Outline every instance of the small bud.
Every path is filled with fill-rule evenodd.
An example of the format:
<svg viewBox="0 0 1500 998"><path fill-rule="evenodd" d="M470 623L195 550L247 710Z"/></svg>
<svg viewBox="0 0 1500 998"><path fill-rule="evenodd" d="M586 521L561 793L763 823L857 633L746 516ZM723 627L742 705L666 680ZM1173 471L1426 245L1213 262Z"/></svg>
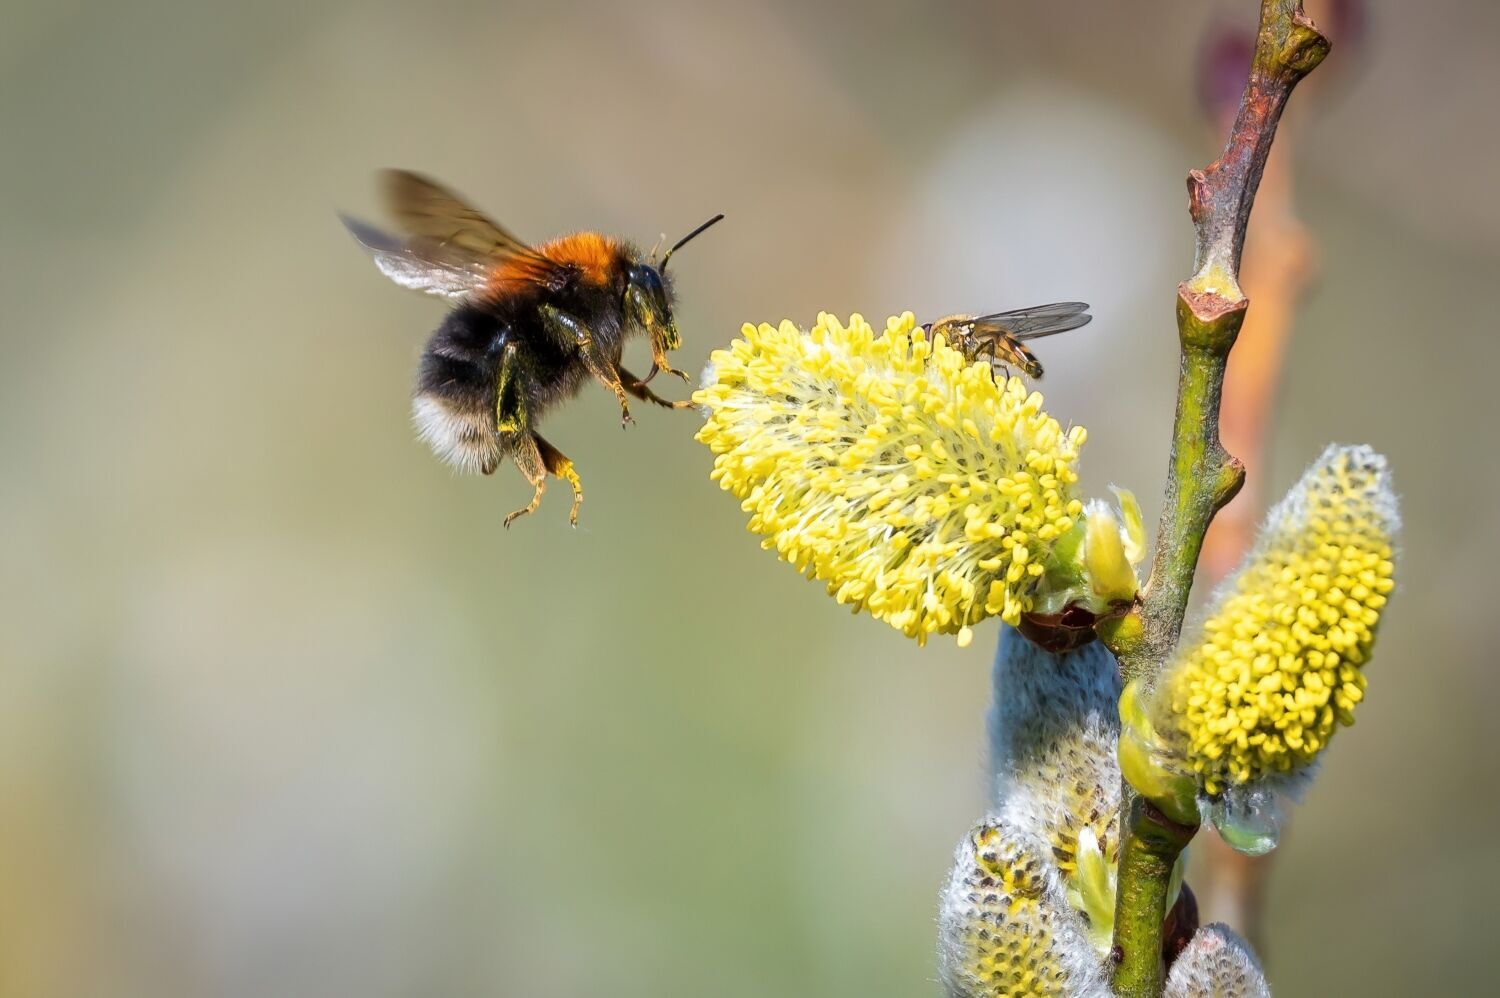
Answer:
<svg viewBox="0 0 1500 998"><path fill-rule="evenodd" d="M1127 558L1123 530L1113 511L1104 502L1092 501L1086 507L1087 534L1085 544L1089 583L1095 597L1105 603L1133 600L1138 588L1138 582L1133 567Z"/></svg>
<svg viewBox="0 0 1500 998"><path fill-rule="evenodd" d="M1110 489L1115 494L1121 510L1122 530L1125 547L1125 556L1131 565L1139 565L1146 555L1146 535L1144 519L1140 505L1133 491L1111 485Z"/></svg>
<svg viewBox="0 0 1500 998"><path fill-rule="evenodd" d="M1169 900L1169 910L1163 928L1163 959L1169 968L1179 957L1199 929L1199 913L1194 893L1186 884L1181 882L1181 873L1184 866L1181 854L1173 872L1176 882L1175 899ZM1169 889L1169 899L1174 893Z"/></svg>
<svg viewBox="0 0 1500 998"><path fill-rule="evenodd" d="M1171 967L1163 998L1270 998L1270 990L1258 962L1244 940L1223 924L1216 923L1199 929Z"/></svg>
<svg viewBox="0 0 1500 998"><path fill-rule="evenodd" d="M1134 680L1126 686L1118 704L1122 730L1118 748L1119 764L1123 775L1133 788L1172 820L1182 825L1195 825L1199 822L1198 787L1196 778L1171 751L1169 743L1157 733L1142 698L1140 680Z"/></svg>
<svg viewBox="0 0 1500 998"><path fill-rule="evenodd" d="M1040 627L1048 619L1070 610L1085 610L1096 617L1119 614L1134 601L1140 586L1134 567L1144 558L1144 530L1139 507L1131 491L1113 488L1120 505L1119 514L1101 499L1086 503L1084 518L1053 546L1035 597L1029 622Z"/></svg>
<svg viewBox="0 0 1500 998"><path fill-rule="evenodd" d="M1100 953L1108 952L1112 943L1117 885L1117 862L1107 860L1092 828L1085 826L1079 834L1076 849L1076 871L1066 887L1069 904L1086 917L1090 941Z"/></svg>

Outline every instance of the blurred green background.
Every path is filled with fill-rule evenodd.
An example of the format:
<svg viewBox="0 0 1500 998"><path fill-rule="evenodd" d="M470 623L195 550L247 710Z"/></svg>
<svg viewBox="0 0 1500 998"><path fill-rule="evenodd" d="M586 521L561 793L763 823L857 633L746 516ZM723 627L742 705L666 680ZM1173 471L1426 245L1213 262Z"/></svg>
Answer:
<svg viewBox="0 0 1500 998"><path fill-rule="evenodd" d="M407 402L415 357L443 307L386 283L335 221L336 209L373 217L372 170L403 165L443 178L530 239L593 227L650 243L722 210L729 220L680 256L682 366L694 370L746 320L990 309L1079 296L1095 305L1091 328L1045 343L1049 410L1090 428L1083 484L1133 486L1152 507L1162 483L1175 377L1172 290L1191 262L1182 175L1212 158L1220 141L1193 96L1197 46L1216 17L1248 16L1251 0L1138 4L671 2L532 4L3 0L0 82L0 994L22 996L903 996L935 994L935 901L953 846L984 806L982 726L993 623L964 651L944 639L921 651L883 624L847 614L756 545L692 436L697 416L643 408L623 435L612 399L596 387L545 423L588 487L579 530L568 529L564 487L507 533L499 521L529 493L512 467L489 479L455 477L412 439ZM1405 559L1358 726L1341 736L1280 854L1270 901L1269 973L1280 996L1481 994L1492 975L1487 902L1500 888L1493 710L1498 686L1480 601L1496 569L1496 341L1487 293L1500 262L1500 205L1493 188L1500 10L1488 0L1371 1L1357 36L1336 43L1324 85L1293 102L1299 209L1320 247L1321 275L1294 339L1268 458L1251 479L1278 494L1329 440L1369 442L1391 456L1406 503Z"/></svg>

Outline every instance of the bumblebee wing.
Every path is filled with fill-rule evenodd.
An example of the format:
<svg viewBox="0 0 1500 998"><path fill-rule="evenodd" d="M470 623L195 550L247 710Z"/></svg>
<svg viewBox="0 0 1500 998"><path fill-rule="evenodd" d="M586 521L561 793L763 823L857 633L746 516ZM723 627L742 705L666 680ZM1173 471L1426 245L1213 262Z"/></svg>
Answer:
<svg viewBox="0 0 1500 998"><path fill-rule="evenodd" d="M1081 302L1061 302L981 316L966 322L971 327L970 335L978 337L993 337L1006 334L1017 340L1029 340L1079 328L1089 323L1093 317L1088 312L1089 304Z"/></svg>
<svg viewBox="0 0 1500 998"><path fill-rule="evenodd" d="M369 253L382 273L400 286L449 299L465 299L486 287L490 269L488 259L482 255L456 246L441 244L427 238L404 240L348 217L341 216L342 221L356 239Z"/></svg>
<svg viewBox="0 0 1500 998"><path fill-rule="evenodd" d="M414 237L427 238L446 246L453 246L490 258L539 257L535 250L452 191L423 176L405 170L384 170L381 175L382 192L390 210L402 229Z"/></svg>

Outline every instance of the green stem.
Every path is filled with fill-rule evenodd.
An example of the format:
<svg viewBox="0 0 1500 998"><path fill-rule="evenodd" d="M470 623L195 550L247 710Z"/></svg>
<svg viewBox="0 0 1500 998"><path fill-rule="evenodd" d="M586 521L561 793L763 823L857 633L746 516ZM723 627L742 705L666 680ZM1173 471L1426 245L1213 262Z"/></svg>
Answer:
<svg viewBox="0 0 1500 998"><path fill-rule="evenodd" d="M1244 317L1247 301L1228 302L1218 299L1205 305L1185 284L1179 288L1177 315L1181 351L1178 396L1171 460L1151 577L1141 603L1141 632L1134 643L1117 649L1124 679L1153 678L1177 643L1204 537L1215 513L1237 493L1244 480L1244 467L1224 450L1219 440L1218 421L1227 359Z"/></svg>
<svg viewBox="0 0 1500 998"><path fill-rule="evenodd" d="M1157 995L1161 993L1161 964L1162 926L1166 916L1171 874L1180 854L1196 832L1196 828L1177 824L1168 819L1142 798L1131 794L1127 823L1130 833L1121 844L1115 930L1116 952L1152 952L1153 960L1122 961L1112 983L1119 996Z"/></svg>
<svg viewBox="0 0 1500 998"><path fill-rule="evenodd" d="M1239 259L1254 198L1284 105L1296 83L1322 61L1330 46L1303 12L1300 0L1262 0L1258 35L1248 82L1225 151L1209 168L1188 174L1190 209L1197 233L1196 272L1179 286L1176 315L1181 355L1172 451L1151 576L1137 610L1101 629L1101 637L1118 657L1124 678L1154 683L1178 641L1203 540L1215 513L1236 494L1244 480L1244 466L1221 447L1218 429L1225 366L1249 305L1238 284ZM1154 998L1162 994L1162 927L1172 866L1197 828L1174 823L1126 787L1115 916L1115 991L1123 998Z"/></svg>

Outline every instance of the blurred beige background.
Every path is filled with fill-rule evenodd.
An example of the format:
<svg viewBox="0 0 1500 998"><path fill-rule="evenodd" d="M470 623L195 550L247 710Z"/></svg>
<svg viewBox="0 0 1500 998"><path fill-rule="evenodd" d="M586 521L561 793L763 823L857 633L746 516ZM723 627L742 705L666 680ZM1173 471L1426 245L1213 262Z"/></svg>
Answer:
<svg viewBox="0 0 1500 998"><path fill-rule="evenodd" d="M384 282L336 222L335 210L373 215L372 170L405 165L442 177L531 239L589 226L651 242L723 210L729 220L680 256L682 365L694 370L747 319L812 319L817 310L938 313L1085 297L1098 317L1089 329L1045 343L1049 410L1090 428L1084 485L1160 493L1175 374L1172 292L1192 253L1181 178L1217 151L1192 91L1196 47L1207 25L1251 0L1133 4L690 2L474 4L3 1L0 56L0 994L22 996L903 996L935 994L934 903L953 845L983 807L982 725L993 624L962 652L944 640L921 652L883 624L845 614L746 535L737 506L713 487L691 414L644 410L627 434L599 389L547 421L548 436L578 461L589 494L574 532L561 491L508 533L499 522L528 492L512 468L490 479L457 479L414 442L406 406L414 359L442 307ZM1492 973L1488 902L1499 888L1493 655L1480 601L1496 571L1496 342L1488 296L1500 259L1500 204L1493 187L1500 8L1487 0L1370 1L1362 40L1336 49L1325 86L1294 103L1298 198L1323 268L1293 345L1269 459L1250 474L1277 493L1331 440L1367 441L1391 455L1406 502L1405 562L1358 726L1340 737L1281 854L1271 896L1269 970L1279 996L1481 994Z"/></svg>

